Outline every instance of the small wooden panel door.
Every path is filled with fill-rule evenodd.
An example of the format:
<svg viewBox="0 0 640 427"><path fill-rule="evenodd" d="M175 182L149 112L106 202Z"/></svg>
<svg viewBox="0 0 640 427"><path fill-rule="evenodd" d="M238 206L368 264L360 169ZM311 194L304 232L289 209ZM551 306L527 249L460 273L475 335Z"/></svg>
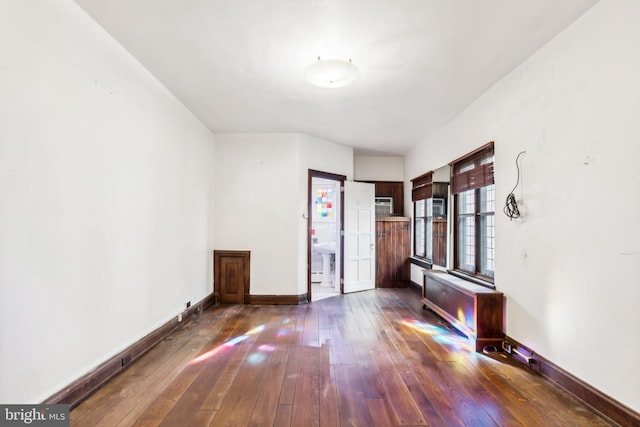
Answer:
<svg viewBox="0 0 640 427"><path fill-rule="evenodd" d="M250 279L250 251L228 251L214 250L214 295L216 302L223 304L244 304L248 303Z"/></svg>
<svg viewBox="0 0 640 427"><path fill-rule="evenodd" d="M376 263L377 267L376 276L376 287L407 287L409 279L410 233L410 219L405 217L390 217L376 219L377 246Z"/></svg>
<svg viewBox="0 0 640 427"><path fill-rule="evenodd" d="M432 229L433 242L432 251L432 261L434 265L442 266L446 266L447 235L447 220L438 218L433 220Z"/></svg>

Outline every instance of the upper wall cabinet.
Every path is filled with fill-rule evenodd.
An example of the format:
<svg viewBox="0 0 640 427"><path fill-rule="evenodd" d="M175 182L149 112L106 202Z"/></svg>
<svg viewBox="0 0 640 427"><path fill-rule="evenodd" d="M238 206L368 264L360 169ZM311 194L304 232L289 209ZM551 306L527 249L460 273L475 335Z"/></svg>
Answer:
<svg viewBox="0 0 640 427"><path fill-rule="evenodd" d="M367 182L375 184L375 197L391 197L393 204L393 216L403 216L404 212L404 186L403 182L389 181L363 181Z"/></svg>

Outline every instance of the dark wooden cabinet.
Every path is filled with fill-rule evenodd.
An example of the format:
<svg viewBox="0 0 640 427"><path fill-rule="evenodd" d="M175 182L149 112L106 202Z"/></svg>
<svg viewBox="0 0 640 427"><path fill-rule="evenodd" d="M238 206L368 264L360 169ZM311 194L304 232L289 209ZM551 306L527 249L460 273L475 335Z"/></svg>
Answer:
<svg viewBox="0 0 640 427"><path fill-rule="evenodd" d="M360 181L374 184L375 188L375 197L393 197L393 209L394 215L400 216L404 216L404 183L399 181Z"/></svg>
<svg viewBox="0 0 640 427"><path fill-rule="evenodd" d="M376 287L406 287L410 279L410 268L409 264L410 250L410 218L404 217L378 217L376 221Z"/></svg>
<svg viewBox="0 0 640 427"><path fill-rule="evenodd" d="M502 293L486 287L472 283L443 271L431 270L424 270L424 277L422 302L429 308L442 317L467 336L473 343L476 351L482 351L485 346L490 345L500 348L504 336L503 325L504 302Z"/></svg>
<svg viewBox="0 0 640 427"><path fill-rule="evenodd" d="M216 303L227 304L245 304L249 303L250 270L250 251L214 250L214 297Z"/></svg>
<svg viewBox="0 0 640 427"><path fill-rule="evenodd" d="M447 218L434 218L432 224L432 263L435 265L446 266L447 247Z"/></svg>
<svg viewBox="0 0 640 427"><path fill-rule="evenodd" d="M375 197L393 197L393 209L394 215L402 216L404 213L404 184L401 182L379 181L374 182L375 186Z"/></svg>

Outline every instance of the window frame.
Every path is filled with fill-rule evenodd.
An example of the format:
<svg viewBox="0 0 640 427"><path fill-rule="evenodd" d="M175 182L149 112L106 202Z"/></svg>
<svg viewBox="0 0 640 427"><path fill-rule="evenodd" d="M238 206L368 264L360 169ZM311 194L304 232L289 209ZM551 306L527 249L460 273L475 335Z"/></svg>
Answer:
<svg viewBox="0 0 640 427"><path fill-rule="evenodd" d="M429 214L427 207L427 200L432 197L432 185L433 171L430 171L411 180L412 184L413 221L413 256L421 260L432 263L432 254L428 254L428 242L432 232L429 228L428 216ZM418 208L417 203L422 201L424 204L423 215L417 216ZM418 251L418 247L420 240L423 246ZM421 239L417 238L418 234L422 229ZM422 222L422 227L417 226L420 219Z"/></svg>
<svg viewBox="0 0 640 427"><path fill-rule="evenodd" d="M428 259L427 256L427 218L426 199L420 199L413 202L414 208L414 233L413 238L414 240L413 255L418 258L423 259ZM418 205L421 201L424 205L422 210L424 214L418 217ZM417 236L421 232L420 239ZM419 221L422 225L418 226Z"/></svg>
<svg viewBox="0 0 640 427"><path fill-rule="evenodd" d="M454 206L453 217L454 224L453 229L453 271L486 282L488 286L494 287L495 263L495 188L493 172L493 167L495 155L494 143L490 142L468 154L451 162L453 206ZM461 242L461 221L473 217L473 264L465 264L461 258L464 254ZM493 242L493 246L487 246L486 234L482 230L483 218L493 217L493 232L489 239ZM481 211L482 205L482 190L489 188L493 195L491 202L492 211ZM461 212L460 199L471 192L473 192L473 206L471 211ZM491 258L494 270L484 269L484 263ZM493 254L492 258L482 256L483 253Z"/></svg>

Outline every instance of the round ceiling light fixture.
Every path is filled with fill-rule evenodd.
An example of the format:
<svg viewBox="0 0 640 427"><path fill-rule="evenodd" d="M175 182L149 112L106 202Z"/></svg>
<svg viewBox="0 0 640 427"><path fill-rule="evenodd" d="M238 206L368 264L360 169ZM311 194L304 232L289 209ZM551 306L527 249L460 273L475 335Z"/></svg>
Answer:
<svg viewBox="0 0 640 427"><path fill-rule="evenodd" d="M358 67L354 65L350 59L348 61L336 60L322 60L318 56L318 60L306 68L305 76L307 81L314 86L322 88L338 88L345 87L353 83L359 75L359 71Z"/></svg>

